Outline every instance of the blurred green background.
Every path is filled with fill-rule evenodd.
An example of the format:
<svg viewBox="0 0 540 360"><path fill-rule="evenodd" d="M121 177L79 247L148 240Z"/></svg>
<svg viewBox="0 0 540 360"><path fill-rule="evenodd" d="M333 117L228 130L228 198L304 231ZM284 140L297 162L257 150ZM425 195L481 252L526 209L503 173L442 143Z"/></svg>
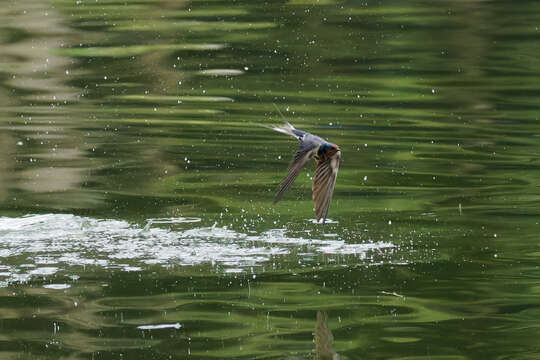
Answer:
<svg viewBox="0 0 540 360"><path fill-rule="evenodd" d="M289 1L3 0L0 15L0 357L10 359L333 359L540 359L539 181L540 3L533 1L378 1L294 0ZM308 165L284 199L276 206L271 201L298 143L259 124L281 124L273 102L297 128L323 136L342 148L343 159L329 215L331 224L314 224L310 185L315 165Z"/></svg>

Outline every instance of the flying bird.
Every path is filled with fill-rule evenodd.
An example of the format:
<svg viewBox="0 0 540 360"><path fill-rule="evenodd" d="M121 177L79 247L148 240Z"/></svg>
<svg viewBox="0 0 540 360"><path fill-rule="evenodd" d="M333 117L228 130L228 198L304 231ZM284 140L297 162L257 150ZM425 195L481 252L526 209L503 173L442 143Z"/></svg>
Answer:
<svg viewBox="0 0 540 360"><path fill-rule="evenodd" d="M271 129L294 137L299 140L299 150L294 156L290 163L287 176L281 182L275 197L274 203L278 202L286 191L290 188L304 166L313 158L317 162L317 167L313 179L312 192L312 196L315 206L315 214L318 221L322 220L325 224L339 168L341 156L341 152L339 146L328 142L322 138L313 134L295 129L290 123L285 122L284 126L266 126Z"/></svg>

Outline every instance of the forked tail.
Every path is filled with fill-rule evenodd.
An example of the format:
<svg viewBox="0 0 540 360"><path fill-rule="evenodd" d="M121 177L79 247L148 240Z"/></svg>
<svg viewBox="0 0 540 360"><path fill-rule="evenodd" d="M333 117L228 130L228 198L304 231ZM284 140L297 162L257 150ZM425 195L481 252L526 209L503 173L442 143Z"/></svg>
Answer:
<svg viewBox="0 0 540 360"><path fill-rule="evenodd" d="M304 131L297 130L288 122L279 109L274 102L273 105L277 111L284 121L286 123L282 126L277 126L261 125L263 126L276 131L289 135L296 138L300 140L300 138L304 135Z"/></svg>
<svg viewBox="0 0 540 360"><path fill-rule="evenodd" d="M283 126L266 126L269 128L282 133L295 137L296 139L300 139L300 136L299 131L294 128L290 123L286 122Z"/></svg>

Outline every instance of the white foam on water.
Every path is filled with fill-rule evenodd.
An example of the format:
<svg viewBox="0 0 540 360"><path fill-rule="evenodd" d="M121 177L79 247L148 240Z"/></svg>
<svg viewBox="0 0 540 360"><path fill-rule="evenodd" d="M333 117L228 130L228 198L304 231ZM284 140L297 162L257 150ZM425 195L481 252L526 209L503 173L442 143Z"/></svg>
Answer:
<svg viewBox="0 0 540 360"><path fill-rule="evenodd" d="M40 267L27 272L31 275L33 275L46 276L55 274L59 269L58 267Z"/></svg>
<svg viewBox="0 0 540 360"><path fill-rule="evenodd" d="M321 239L311 238L310 232L301 232L303 236L289 235L288 229L271 229L261 233L248 232L244 233L218 226L206 227L197 226L201 219L195 218L167 218L149 219L144 227L121 220L101 219L64 214L46 214L42 215L30 215L16 218L0 217L0 287L12 282L25 282L32 278L51 276L66 270L70 275L83 271L85 266L94 266L125 271L142 271L150 265L175 266L190 266L204 264L219 265L220 271L227 272L246 271L247 267L259 266L270 261L279 262L279 257L298 256L309 260L318 254L335 255L352 255L365 260L366 253L394 247L390 242L375 242L352 244L338 238L337 234L323 234ZM172 224L165 228L152 224ZM25 264L19 264L22 256Z"/></svg>
<svg viewBox="0 0 540 360"><path fill-rule="evenodd" d="M321 219L320 220L314 219L308 219L306 220L314 224L336 224L340 223L338 221L327 218L325 220Z"/></svg>

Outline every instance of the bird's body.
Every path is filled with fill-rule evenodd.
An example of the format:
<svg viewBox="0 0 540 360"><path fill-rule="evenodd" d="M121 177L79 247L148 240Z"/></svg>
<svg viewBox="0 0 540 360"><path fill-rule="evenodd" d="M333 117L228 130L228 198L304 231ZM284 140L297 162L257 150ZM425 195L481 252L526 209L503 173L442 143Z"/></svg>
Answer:
<svg viewBox="0 0 540 360"><path fill-rule="evenodd" d="M278 202L286 191L290 188L292 184L302 169L312 157L317 162L317 166L313 180L313 184L312 188L315 207L315 212L317 220L323 219L323 224L326 220L338 172L341 156L340 148L336 145L328 142L321 137L296 129L289 123L286 122L284 126L268 127L274 130L298 138L300 147L298 151L293 158L289 166L288 174L280 184L280 187L276 195L274 203Z"/></svg>

